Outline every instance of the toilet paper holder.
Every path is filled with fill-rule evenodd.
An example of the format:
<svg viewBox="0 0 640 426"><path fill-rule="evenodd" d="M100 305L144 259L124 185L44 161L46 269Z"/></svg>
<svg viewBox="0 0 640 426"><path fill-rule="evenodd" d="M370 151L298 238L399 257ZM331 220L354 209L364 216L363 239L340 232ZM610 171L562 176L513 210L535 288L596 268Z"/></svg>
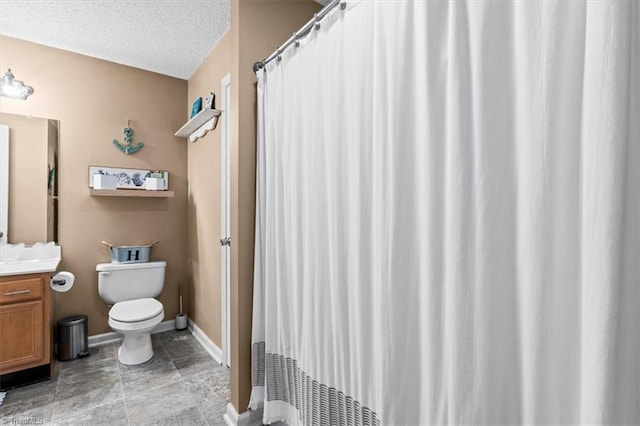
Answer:
<svg viewBox="0 0 640 426"><path fill-rule="evenodd" d="M50 278L50 282L49 284L52 289L57 292L66 292L70 290L74 285L75 277L73 273L66 271L62 271Z"/></svg>

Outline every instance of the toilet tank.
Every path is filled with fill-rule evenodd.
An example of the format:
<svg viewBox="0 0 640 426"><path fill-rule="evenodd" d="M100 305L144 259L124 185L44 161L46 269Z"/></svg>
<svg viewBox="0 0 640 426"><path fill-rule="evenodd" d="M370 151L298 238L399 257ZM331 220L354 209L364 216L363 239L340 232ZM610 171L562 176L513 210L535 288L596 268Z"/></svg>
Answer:
<svg viewBox="0 0 640 426"><path fill-rule="evenodd" d="M98 275L98 291L101 298L108 304L114 304L123 301L144 298L152 298L158 296L161 292L163 288L166 265L164 261L152 262L124 264L106 263L98 264L96 268Z"/></svg>

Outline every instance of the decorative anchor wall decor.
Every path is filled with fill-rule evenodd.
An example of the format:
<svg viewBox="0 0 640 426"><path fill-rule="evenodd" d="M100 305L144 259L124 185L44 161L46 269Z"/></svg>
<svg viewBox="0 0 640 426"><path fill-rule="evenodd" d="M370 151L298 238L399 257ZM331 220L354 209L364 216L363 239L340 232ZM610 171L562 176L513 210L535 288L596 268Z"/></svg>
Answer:
<svg viewBox="0 0 640 426"><path fill-rule="evenodd" d="M132 145L133 137L133 131L130 127L130 120L128 120L128 124L126 128L123 129L123 133L125 144L121 144L115 139L113 140L113 144L124 153L127 155L133 154L140 150L144 146L144 142L139 142L135 145Z"/></svg>

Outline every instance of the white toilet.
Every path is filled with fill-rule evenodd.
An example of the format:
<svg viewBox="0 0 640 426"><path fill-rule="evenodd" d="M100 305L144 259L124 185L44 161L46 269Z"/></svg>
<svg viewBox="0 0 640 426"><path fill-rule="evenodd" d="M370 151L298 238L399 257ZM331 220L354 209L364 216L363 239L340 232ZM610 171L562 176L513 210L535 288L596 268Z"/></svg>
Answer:
<svg viewBox="0 0 640 426"><path fill-rule="evenodd" d="M118 353L119 362L126 365L137 365L147 361L153 357L153 351L151 341L151 332L164 318L163 304L153 298L160 294L163 288L166 265L164 261L155 262L122 264L110 263L98 264L96 268L98 272L98 291L101 298L108 304L114 304L109 313L109 325L116 332L122 334L124 338Z"/></svg>

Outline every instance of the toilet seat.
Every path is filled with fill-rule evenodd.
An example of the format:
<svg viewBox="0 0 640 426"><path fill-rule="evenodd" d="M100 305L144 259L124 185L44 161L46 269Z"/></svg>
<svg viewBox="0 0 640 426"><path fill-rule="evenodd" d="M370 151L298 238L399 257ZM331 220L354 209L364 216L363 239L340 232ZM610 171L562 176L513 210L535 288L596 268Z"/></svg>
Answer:
<svg viewBox="0 0 640 426"><path fill-rule="evenodd" d="M155 317L143 321L135 322L121 322L114 319L110 317L108 320L109 325L115 332L123 334L127 332L142 333L146 332L150 333L157 325L161 323L164 318L164 312L162 312Z"/></svg>
<svg viewBox="0 0 640 426"><path fill-rule="evenodd" d="M163 304L152 298L144 298L120 302L116 303L109 311L109 319L121 323L136 323L152 319L163 313Z"/></svg>

